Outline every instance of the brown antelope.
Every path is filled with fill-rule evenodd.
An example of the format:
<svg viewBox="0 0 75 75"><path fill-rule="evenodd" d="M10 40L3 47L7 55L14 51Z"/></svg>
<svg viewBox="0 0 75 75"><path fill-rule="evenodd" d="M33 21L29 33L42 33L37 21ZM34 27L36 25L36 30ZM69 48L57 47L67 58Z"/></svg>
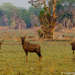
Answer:
<svg viewBox="0 0 75 75"><path fill-rule="evenodd" d="M71 43L72 49L73 50L73 54L74 54L75 48L75 41Z"/></svg>
<svg viewBox="0 0 75 75"><path fill-rule="evenodd" d="M5 40L1 40L0 43L0 50L2 46L2 45L4 41Z"/></svg>
<svg viewBox="0 0 75 75"><path fill-rule="evenodd" d="M39 56L39 62L41 59L42 55L41 54L40 45L38 44L32 44L24 39L27 39L25 37L21 37L21 43L23 48L26 55L26 64L28 61L28 52L35 53Z"/></svg>

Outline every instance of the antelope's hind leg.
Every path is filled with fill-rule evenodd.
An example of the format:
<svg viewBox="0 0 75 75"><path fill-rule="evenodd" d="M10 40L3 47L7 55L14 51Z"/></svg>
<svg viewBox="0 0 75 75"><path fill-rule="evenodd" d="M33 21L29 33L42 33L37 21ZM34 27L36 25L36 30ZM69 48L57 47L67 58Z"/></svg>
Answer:
<svg viewBox="0 0 75 75"><path fill-rule="evenodd" d="M73 53L74 55L74 51L73 49Z"/></svg>
<svg viewBox="0 0 75 75"><path fill-rule="evenodd" d="M39 57L39 61L43 60L42 59L42 57L41 53L37 53L37 54Z"/></svg>
<svg viewBox="0 0 75 75"><path fill-rule="evenodd" d="M42 56L39 56L39 61L43 60L42 59Z"/></svg>

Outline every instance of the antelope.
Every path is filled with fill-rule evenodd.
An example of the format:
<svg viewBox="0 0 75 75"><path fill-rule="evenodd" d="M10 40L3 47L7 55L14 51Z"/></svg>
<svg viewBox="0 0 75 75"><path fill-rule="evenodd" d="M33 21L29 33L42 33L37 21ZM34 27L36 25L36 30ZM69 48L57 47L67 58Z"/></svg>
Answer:
<svg viewBox="0 0 75 75"><path fill-rule="evenodd" d="M4 41L5 40L1 40L0 43L0 50L2 46L2 45Z"/></svg>
<svg viewBox="0 0 75 75"><path fill-rule="evenodd" d="M40 61L42 57L41 53L40 46L39 44L33 44L27 41L26 42L26 37L21 37L21 43L23 48L26 55L26 64L28 61L28 52L35 53L38 55L39 59L39 61Z"/></svg>
<svg viewBox="0 0 75 75"><path fill-rule="evenodd" d="M73 54L74 54L75 48L75 41L71 43L72 49L73 50Z"/></svg>

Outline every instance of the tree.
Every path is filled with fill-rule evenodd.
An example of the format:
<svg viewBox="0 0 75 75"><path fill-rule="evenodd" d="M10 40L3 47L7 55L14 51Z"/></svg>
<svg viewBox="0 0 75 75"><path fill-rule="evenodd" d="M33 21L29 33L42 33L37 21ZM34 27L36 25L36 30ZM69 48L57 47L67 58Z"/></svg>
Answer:
<svg viewBox="0 0 75 75"><path fill-rule="evenodd" d="M29 10L30 13L35 15L38 16L40 15L41 8L38 8L30 7Z"/></svg>
<svg viewBox="0 0 75 75"><path fill-rule="evenodd" d="M28 3L30 3L35 7L42 6L39 8L42 8L41 12L40 10L40 17L39 17L41 25L42 25L41 28L42 32L44 36L44 38L52 38L53 40L53 35L54 29L56 25L56 0L46 0L48 1L44 0L35 0L37 1L32 0ZM43 8L42 7L43 5Z"/></svg>

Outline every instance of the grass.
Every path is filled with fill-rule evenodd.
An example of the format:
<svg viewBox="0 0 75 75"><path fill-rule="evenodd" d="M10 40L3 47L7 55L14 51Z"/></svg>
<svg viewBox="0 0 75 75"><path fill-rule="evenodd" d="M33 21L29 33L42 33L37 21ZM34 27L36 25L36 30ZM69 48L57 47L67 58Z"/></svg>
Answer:
<svg viewBox="0 0 75 75"><path fill-rule="evenodd" d="M38 62L38 56L34 53L35 54L29 53L28 59L29 57L28 61L29 60L27 64L25 62L25 54L22 48L22 46L15 41L11 41L13 40L9 41L5 41L3 45L2 44L2 49L0 51L0 75L61 75L61 72L75 72L75 55L72 54L71 45L70 47L69 42L61 41L51 41L35 42L38 43L41 45L42 55L43 56L42 60L40 64ZM9 43L13 42L12 43L12 44Z"/></svg>
<svg viewBox="0 0 75 75"><path fill-rule="evenodd" d="M25 35L25 32L27 36L33 36L34 35L34 33L30 31L27 31L27 33L26 33L26 31L25 31L21 34L21 33L19 33L19 31L10 31L8 32L8 31L6 32L6 31L0 32L0 37L1 37L5 39L5 40L2 46L2 49L0 50L0 75L61 75L61 72L75 72L75 55L72 54L72 50L71 50L71 47L69 43L69 41L35 41L35 42L31 41L32 43L39 43L41 45L42 56L43 56L41 63L39 64L39 62L38 62L38 56L34 53L33 55L32 53L29 53L29 56L28 57L29 59L28 59L29 60L27 64L25 63L25 53L24 53L24 50L22 48L21 44L15 40L13 39L17 37L20 37L21 35ZM28 35L27 33L29 33ZM14 35L13 37L12 35ZM9 41L8 39L10 39ZM7 39L7 38L9 38ZM8 35L8 36L7 36ZM14 40L14 41L13 40Z"/></svg>

